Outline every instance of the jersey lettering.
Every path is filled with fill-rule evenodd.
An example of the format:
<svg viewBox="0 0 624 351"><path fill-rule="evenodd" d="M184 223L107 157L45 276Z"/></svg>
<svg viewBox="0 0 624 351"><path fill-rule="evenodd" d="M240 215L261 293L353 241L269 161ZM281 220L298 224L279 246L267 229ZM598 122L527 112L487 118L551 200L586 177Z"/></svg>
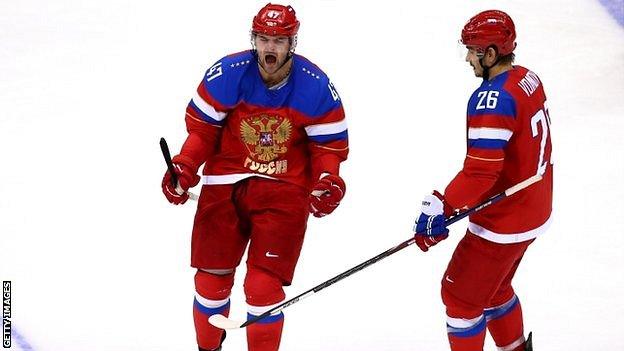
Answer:
<svg viewBox="0 0 624 351"><path fill-rule="evenodd" d="M537 89L539 87L540 81L538 77L534 72L528 71L526 75L518 82L518 86L524 91L527 96L527 97L532 95Z"/></svg>

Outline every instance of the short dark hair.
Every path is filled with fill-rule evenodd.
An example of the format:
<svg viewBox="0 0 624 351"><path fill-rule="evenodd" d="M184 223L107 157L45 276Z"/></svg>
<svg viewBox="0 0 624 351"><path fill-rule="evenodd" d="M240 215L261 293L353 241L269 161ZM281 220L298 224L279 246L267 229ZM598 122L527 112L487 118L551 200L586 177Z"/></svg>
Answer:
<svg viewBox="0 0 624 351"><path fill-rule="evenodd" d="M505 64L511 64L514 62L515 58L515 54L512 52L506 55L501 55L499 59L498 58L498 63ZM486 48L486 50L492 48L497 53L495 54L499 54L498 48L494 45L491 45Z"/></svg>
<svg viewBox="0 0 624 351"><path fill-rule="evenodd" d="M500 57L499 62L499 63L504 64L510 64L514 62L515 58L515 54L513 52L506 55Z"/></svg>

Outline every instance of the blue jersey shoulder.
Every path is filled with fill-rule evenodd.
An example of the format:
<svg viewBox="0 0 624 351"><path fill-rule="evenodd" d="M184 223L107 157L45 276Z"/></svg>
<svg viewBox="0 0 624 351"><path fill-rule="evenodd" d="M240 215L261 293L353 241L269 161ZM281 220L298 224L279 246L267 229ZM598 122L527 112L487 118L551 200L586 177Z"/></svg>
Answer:
<svg viewBox="0 0 624 351"><path fill-rule="evenodd" d="M491 81L484 80L482 84L474 91L469 100L467 111L467 116L475 116L489 114L493 114L515 118L516 114L516 103L514 98L508 91L503 88L508 76L507 72L496 77Z"/></svg>
<svg viewBox="0 0 624 351"><path fill-rule="evenodd" d="M257 60L253 52L249 50L224 57L207 70L202 83L209 94L219 103L228 109L243 101L254 105L276 107L290 107L312 118L320 117L341 106L341 100L335 88L325 73L317 66L301 55L294 55L289 82L283 88L270 92L262 83L257 66Z"/></svg>
<svg viewBox="0 0 624 351"><path fill-rule="evenodd" d="M211 96L221 104L227 107L233 106L238 102L240 98L239 94L241 82L250 68L253 68L256 60L252 52L249 50L225 56L208 69L204 77L203 82L204 86Z"/></svg>
<svg viewBox="0 0 624 351"><path fill-rule="evenodd" d="M296 94L293 94L290 104L295 109L313 118L322 116L335 109L341 107L341 99L336 89L331 82L326 74L316 65L301 55L294 55L293 60L292 77Z"/></svg>

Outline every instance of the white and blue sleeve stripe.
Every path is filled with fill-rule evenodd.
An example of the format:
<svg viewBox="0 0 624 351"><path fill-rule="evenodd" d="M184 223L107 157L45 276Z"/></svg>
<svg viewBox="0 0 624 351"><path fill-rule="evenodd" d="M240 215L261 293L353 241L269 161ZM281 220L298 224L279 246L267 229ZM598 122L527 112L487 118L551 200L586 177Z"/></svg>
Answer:
<svg viewBox="0 0 624 351"><path fill-rule="evenodd" d="M337 140L343 140L347 138L347 126L346 119L336 122L312 125L305 127L306 132L310 139L316 142L323 143L332 141Z"/></svg>
<svg viewBox="0 0 624 351"><path fill-rule="evenodd" d="M468 146L471 147L487 149L503 149L513 134L512 130L497 128L479 127L481 128L469 128L468 133Z"/></svg>
<svg viewBox="0 0 624 351"><path fill-rule="evenodd" d="M214 107L208 103L197 93L192 99L189 104L202 118L205 121L212 124L220 125L224 125L224 120L228 113L220 112L216 111Z"/></svg>

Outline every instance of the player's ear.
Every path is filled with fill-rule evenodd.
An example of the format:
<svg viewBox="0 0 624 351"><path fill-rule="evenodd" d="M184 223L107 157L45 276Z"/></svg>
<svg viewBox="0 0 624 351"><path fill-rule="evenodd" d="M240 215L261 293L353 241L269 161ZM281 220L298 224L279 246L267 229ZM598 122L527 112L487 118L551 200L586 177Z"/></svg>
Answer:
<svg viewBox="0 0 624 351"><path fill-rule="evenodd" d="M491 46L490 46L486 49L485 54L486 62L488 65L488 66L492 64L496 61L497 55L497 51L495 47Z"/></svg>

